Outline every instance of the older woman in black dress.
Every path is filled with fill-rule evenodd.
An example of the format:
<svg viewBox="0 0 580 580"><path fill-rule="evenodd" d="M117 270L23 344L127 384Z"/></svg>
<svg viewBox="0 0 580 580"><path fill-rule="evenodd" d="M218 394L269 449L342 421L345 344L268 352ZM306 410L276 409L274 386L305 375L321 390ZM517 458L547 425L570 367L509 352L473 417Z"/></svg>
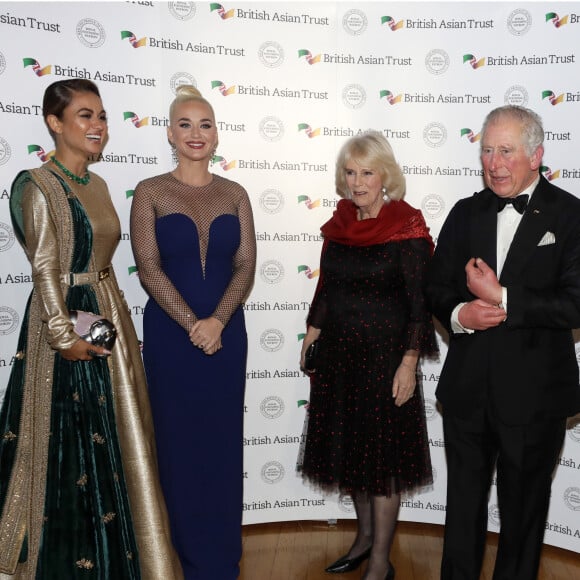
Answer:
<svg viewBox="0 0 580 580"><path fill-rule="evenodd" d="M405 190L404 178L387 140L379 133L370 132L347 140L339 154L336 166L336 188L342 197L332 218L321 228L324 238L319 282L307 321L308 327L301 354L302 368L306 349L318 338L319 348L315 371L311 375L311 391L306 445L301 471L306 478L324 488L351 493L359 522L357 536L348 553L325 569L331 573L350 572L370 557L364 580L392 580L396 576L389 555L400 505L400 494L432 481L422 394L417 382L417 365L420 356L435 354L437 345L431 316L427 309L423 290L426 268L433 250L433 244L421 213L402 200Z"/></svg>

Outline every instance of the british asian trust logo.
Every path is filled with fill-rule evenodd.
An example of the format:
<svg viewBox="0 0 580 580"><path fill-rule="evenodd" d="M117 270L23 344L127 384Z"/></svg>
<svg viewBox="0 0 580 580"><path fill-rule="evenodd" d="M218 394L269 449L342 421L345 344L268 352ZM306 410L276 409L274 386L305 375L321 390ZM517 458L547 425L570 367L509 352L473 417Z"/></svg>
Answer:
<svg viewBox="0 0 580 580"><path fill-rule="evenodd" d="M552 181L559 178L560 176L560 170L553 171L550 167L541 165L543 166L540 166L540 172L548 181Z"/></svg>
<svg viewBox="0 0 580 580"><path fill-rule="evenodd" d="M312 270L309 265L300 265L297 267L298 273L299 274L305 273L304 274L308 279L312 279L318 277L320 273L319 269Z"/></svg>
<svg viewBox="0 0 580 580"><path fill-rule="evenodd" d="M210 12L215 12L219 15L222 20L227 20L235 16L235 9L226 10L221 4L217 3L210 3Z"/></svg>
<svg viewBox="0 0 580 580"><path fill-rule="evenodd" d="M313 65L321 61L322 55L320 54L313 56L309 50L305 49L299 49L298 52L298 58L306 61L309 65Z"/></svg>
<svg viewBox="0 0 580 580"><path fill-rule="evenodd" d="M569 19L568 15L561 17L555 12L548 12L545 16L545 23L552 23L555 28L560 28L568 23ZM578 18L576 15L571 16L573 19Z"/></svg>
<svg viewBox="0 0 580 580"><path fill-rule="evenodd" d="M542 100L547 99L552 106L555 106L565 101L566 99L564 93L557 95L551 90L544 90L541 94Z"/></svg>
<svg viewBox="0 0 580 580"><path fill-rule="evenodd" d="M381 17L381 25L387 25L390 30L394 32L403 28L404 26L404 20L400 20L397 22L392 16L386 15Z"/></svg>
<svg viewBox="0 0 580 580"><path fill-rule="evenodd" d="M310 210L320 207L321 203L321 199L311 200L311 198L307 195L298 195L297 198L299 204L303 204Z"/></svg>
<svg viewBox="0 0 580 580"><path fill-rule="evenodd" d="M211 81L211 86L212 90L218 88L220 93L225 97L236 93L236 88L234 84L228 88L222 81L218 80Z"/></svg>
<svg viewBox="0 0 580 580"><path fill-rule="evenodd" d="M145 126L149 125L149 117L145 117L142 119L135 113L131 111L127 111L123 113L123 121L130 120L135 128L141 128Z"/></svg>
<svg viewBox="0 0 580 580"><path fill-rule="evenodd" d="M147 46L147 37L144 37L138 40L136 36L132 31L124 30L120 32L122 40L127 39L133 48L138 48Z"/></svg>
<svg viewBox="0 0 580 580"><path fill-rule="evenodd" d="M33 58L27 57L23 59L23 64L24 68L31 67L35 75L39 77L50 74L52 69L52 65L48 65L43 68L38 61Z"/></svg>
<svg viewBox="0 0 580 580"><path fill-rule="evenodd" d="M320 128L314 129L308 124L306 123L299 123L298 126L298 130L299 132L303 131L308 137L309 138L313 138L319 136L321 131Z"/></svg>
<svg viewBox="0 0 580 580"><path fill-rule="evenodd" d="M463 57L463 63L464 63L468 62L470 65L474 70L480 68L485 65L485 57L479 59L479 60L472 54L464 54Z"/></svg>
<svg viewBox="0 0 580 580"><path fill-rule="evenodd" d="M396 95L389 90L380 90L379 95L379 99L386 99L386 100L389 104L390 105L394 105L401 102L402 98L402 94L400 94Z"/></svg>
<svg viewBox="0 0 580 580"><path fill-rule="evenodd" d="M48 161L55 153L55 151L51 150L47 153L43 147L37 144L31 144L27 146L28 154L35 153L40 161L44 163Z"/></svg>
<svg viewBox="0 0 580 580"><path fill-rule="evenodd" d="M237 162L238 161L234 160L229 162L222 156L214 155L211 161L212 166L217 163L224 171L228 171L232 169L236 168Z"/></svg>
<svg viewBox="0 0 580 580"><path fill-rule="evenodd" d="M470 128L462 128L460 131L460 137L466 137L470 143L475 143L479 141L481 137L480 133L475 134Z"/></svg>

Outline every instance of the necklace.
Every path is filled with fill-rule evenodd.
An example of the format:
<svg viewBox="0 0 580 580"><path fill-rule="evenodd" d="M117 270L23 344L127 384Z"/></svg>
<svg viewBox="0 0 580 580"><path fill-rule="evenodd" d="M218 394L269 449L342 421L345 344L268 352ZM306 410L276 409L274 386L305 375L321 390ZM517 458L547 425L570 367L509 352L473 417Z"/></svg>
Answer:
<svg viewBox="0 0 580 580"><path fill-rule="evenodd" d="M62 170L64 174L77 183L81 185L87 185L90 181L90 175L87 170L84 177L80 177L73 173L68 169L53 156L49 157L53 163Z"/></svg>

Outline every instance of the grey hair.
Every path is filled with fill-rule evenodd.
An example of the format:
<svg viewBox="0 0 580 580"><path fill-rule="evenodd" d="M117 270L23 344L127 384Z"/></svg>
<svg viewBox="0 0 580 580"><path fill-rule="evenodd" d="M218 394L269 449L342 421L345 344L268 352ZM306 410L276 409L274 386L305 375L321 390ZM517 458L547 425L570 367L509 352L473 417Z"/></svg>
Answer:
<svg viewBox="0 0 580 580"><path fill-rule="evenodd" d="M396 200L402 199L405 194L405 177L396 160L391 146L387 139L379 132L371 130L353 137L346 141L340 150L336 161L335 178L336 191L339 196L350 199L351 193L346 183L345 166L351 160L361 166L370 168L378 172L381 177L381 182L389 198Z"/></svg>
<svg viewBox="0 0 580 580"><path fill-rule="evenodd" d="M492 110L487 116L484 122L482 130L482 147L485 136L488 127L505 119L516 121L522 126L522 143L528 156L530 156L544 143L544 132L541 117L536 113L530 109L524 107L513 105L507 105Z"/></svg>

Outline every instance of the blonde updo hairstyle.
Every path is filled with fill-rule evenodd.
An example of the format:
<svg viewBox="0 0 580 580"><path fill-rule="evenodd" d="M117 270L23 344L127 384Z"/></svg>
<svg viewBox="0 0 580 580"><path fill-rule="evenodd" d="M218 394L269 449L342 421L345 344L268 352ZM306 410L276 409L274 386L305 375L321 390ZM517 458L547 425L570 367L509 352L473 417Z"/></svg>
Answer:
<svg viewBox="0 0 580 580"><path fill-rule="evenodd" d="M393 151L387 139L379 131L367 131L359 135L355 136L346 141L339 152L336 163L335 180L336 192L340 196L351 200L352 195L346 183L346 164L351 161L362 167L371 169L378 172L381 178L382 185L388 197L394 200L399 200L404 197L406 188L404 175L395 159Z"/></svg>
<svg viewBox="0 0 580 580"><path fill-rule="evenodd" d="M176 97L172 102L169 109L169 114L170 122L173 120L175 108L178 104L193 101L202 103L208 106L211 111L212 115L215 121L215 113L210 103L204 98L199 90L194 85L179 85L176 89Z"/></svg>

